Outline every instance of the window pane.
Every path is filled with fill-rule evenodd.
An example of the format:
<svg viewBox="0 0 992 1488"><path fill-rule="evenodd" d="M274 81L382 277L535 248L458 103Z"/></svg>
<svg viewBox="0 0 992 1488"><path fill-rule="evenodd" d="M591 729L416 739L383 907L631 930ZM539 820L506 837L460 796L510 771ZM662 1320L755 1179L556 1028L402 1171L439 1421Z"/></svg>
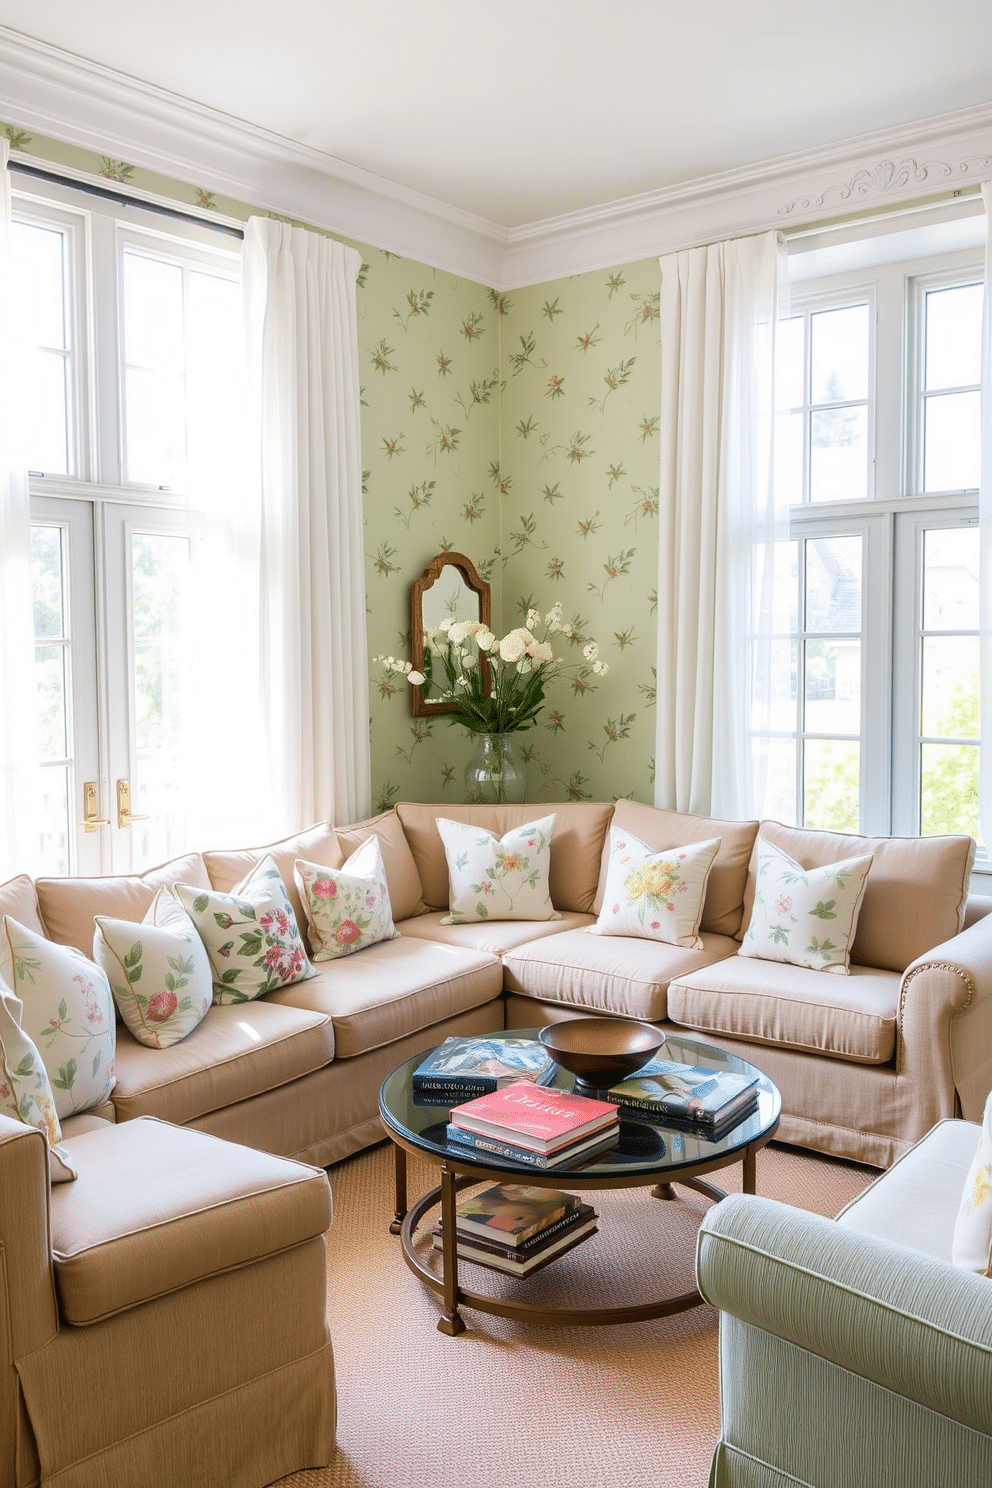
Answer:
<svg viewBox="0 0 992 1488"><path fill-rule="evenodd" d="M69 773L67 765L42 767L39 772L40 861L42 870L45 875L64 876L70 872L69 835Z"/></svg>
<svg viewBox="0 0 992 1488"><path fill-rule="evenodd" d="M970 392L929 396L924 401L924 491L970 490L978 488L981 457L980 416L980 392Z"/></svg>
<svg viewBox="0 0 992 1488"><path fill-rule="evenodd" d="M186 738L191 712L189 649L191 624L190 542L186 537L135 533L131 543L134 652L133 687L137 753L132 810L137 814L149 814L150 820L134 830L131 845L142 863L174 855L186 845L183 776Z"/></svg>
<svg viewBox="0 0 992 1488"><path fill-rule="evenodd" d="M979 739L979 641L977 636L937 636L923 638L922 734L928 737L966 739Z"/></svg>
<svg viewBox="0 0 992 1488"><path fill-rule="evenodd" d="M804 416L801 412L783 413L777 416L775 425L774 476L776 499L781 502L797 503L803 500L803 442Z"/></svg>
<svg viewBox="0 0 992 1488"><path fill-rule="evenodd" d="M797 660L798 648L795 639L772 640L769 649L769 684L771 693L768 726L775 731L795 731L797 724L796 700L797 696ZM756 701L760 704L763 690L759 688Z"/></svg>
<svg viewBox="0 0 992 1488"><path fill-rule="evenodd" d="M862 597L861 593L862 539L860 535L808 539L805 545L806 561L806 629L815 632L841 632L860 633L861 627Z"/></svg>
<svg viewBox="0 0 992 1488"><path fill-rule="evenodd" d="M126 448L127 460L127 480L181 490L185 482L186 460L185 427L185 380L174 375L129 368L126 381L127 411Z"/></svg>
<svg viewBox="0 0 992 1488"><path fill-rule="evenodd" d="M979 629L979 545L975 526L950 529L928 529L924 534L924 573L923 626L926 631L943 630Z"/></svg>
<svg viewBox="0 0 992 1488"><path fill-rule="evenodd" d="M797 825L796 808L797 744L794 738L769 740L763 796L759 779L756 798L763 801L762 814L787 825Z"/></svg>
<svg viewBox="0 0 992 1488"><path fill-rule="evenodd" d="M861 727L861 648L858 640L832 641L813 639L806 643L806 684L805 729L825 732L858 735Z"/></svg>
<svg viewBox="0 0 992 1488"><path fill-rule="evenodd" d="M68 754L68 727L66 674L67 654L64 646L36 646L36 664L35 668L38 710L39 751L41 760L64 760Z"/></svg>
<svg viewBox="0 0 992 1488"><path fill-rule="evenodd" d="M867 493L867 407L812 411L810 417L810 501L865 500Z"/></svg>
<svg viewBox="0 0 992 1488"><path fill-rule="evenodd" d="M183 277L181 267L126 251L123 260L124 294L124 340L127 365L182 373L185 365L184 348Z"/></svg>
<svg viewBox="0 0 992 1488"><path fill-rule="evenodd" d="M925 305L925 386L927 390L966 386L979 383L981 375L981 331L983 288L981 283L926 292Z"/></svg>
<svg viewBox="0 0 992 1488"><path fill-rule="evenodd" d="M865 399L868 393L869 349L869 320L867 304L813 313L810 318L811 400L813 404Z"/></svg>
<svg viewBox="0 0 992 1488"><path fill-rule="evenodd" d="M24 422L21 432L21 454L29 469L52 474L70 474L67 394L68 362L62 353L36 350L27 352L23 364L24 392L22 403Z"/></svg>
<svg viewBox="0 0 992 1488"><path fill-rule="evenodd" d="M65 235L62 231L16 221L12 226L12 265L18 291L14 297L14 312L18 329L28 345L64 350L68 347L66 328Z"/></svg>
<svg viewBox="0 0 992 1488"><path fill-rule="evenodd" d="M926 744L922 746L921 775L921 834L967 833L981 843L978 804L979 749L977 745L948 745Z"/></svg>
<svg viewBox="0 0 992 1488"><path fill-rule="evenodd" d="M804 741L804 812L803 825L811 827L856 833L859 823L860 768L860 746L858 742L808 739Z"/></svg>
<svg viewBox="0 0 992 1488"><path fill-rule="evenodd" d="M32 525L30 562L34 612L34 636L38 639L64 636L64 594L62 529L56 526Z"/></svg>
<svg viewBox="0 0 992 1488"><path fill-rule="evenodd" d="M776 407L783 410L801 408L804 402L804 317L800 315L780 321L778 325L776 345Z"/></svg>

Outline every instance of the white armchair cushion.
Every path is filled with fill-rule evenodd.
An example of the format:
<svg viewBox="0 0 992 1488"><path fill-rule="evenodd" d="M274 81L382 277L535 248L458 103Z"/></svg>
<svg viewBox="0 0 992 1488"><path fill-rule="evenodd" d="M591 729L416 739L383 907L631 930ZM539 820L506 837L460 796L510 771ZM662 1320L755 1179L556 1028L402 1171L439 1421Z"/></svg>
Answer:
<svg viewBox="0 0 992 1488"><path fill-rule="evenodd" d="M968 1172L955 1224L952 1248L952 1260L955 1266L987 1276L992 1276L992 1093L985 1104L981 1133L977 1149Z"/></svg>

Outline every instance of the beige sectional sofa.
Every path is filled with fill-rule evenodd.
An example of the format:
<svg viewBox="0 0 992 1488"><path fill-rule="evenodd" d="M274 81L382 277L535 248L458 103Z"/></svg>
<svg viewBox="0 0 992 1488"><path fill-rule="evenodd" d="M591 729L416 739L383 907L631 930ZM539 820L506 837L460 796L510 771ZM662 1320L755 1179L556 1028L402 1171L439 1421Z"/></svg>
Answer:
<svg viewBox="0 0 992 1488"><path fill-rule="evenodd" d="M146 1048L118 1022L115 1084L105 1104L63 1122L64 1141L80 1177L48 1191L42 1134L0 1118L0 1231L5 1384L0 1392L0 1486L183 1483L202 1461L240 1488L327 1460L333 1444L334 1375L324 1323L324 1231L331 1219L324 1167L382 1138L376 1093L391 1067L448 1036L534 1026L583 1013L645 1019L738 1052L767 1071L783 1091L782 1139L879 1165L888 1165L945 1116L979 1119L992 1075L992 901L968 900L972 845L968 838L875 841L677 814L623 801L473 808L409 803L350 827L317 826L271 847L191 854L142 875L91 879L15 879L0 887L0 913L55 941L92 953L95 914L140 922L160 887L177 883L229 891L268 851L280 869L302 929L306 926L291 870L297 858L336 868L373 833L380 845L398 937L317 966L317 975L249 1002L213 1006L188 1037L166 1049ZM760 832L808 868L867 849L874 853L848 977L737 956L753 886L753 857ZM611 822L659 851L720 837L703 904L699 949L589 932L601 906ZM557 816L550 854L550 894L559 919L444 924L449 878L437 817L479 823L498 835L553 811ZM89 1411L95 1381L106 1383L111 1357L114 1377L128 1380L114 1412ZM141 1371L146 1357L170 1378L156 1394ZM176 1371L192 1350L197 1368Z"/></svg>

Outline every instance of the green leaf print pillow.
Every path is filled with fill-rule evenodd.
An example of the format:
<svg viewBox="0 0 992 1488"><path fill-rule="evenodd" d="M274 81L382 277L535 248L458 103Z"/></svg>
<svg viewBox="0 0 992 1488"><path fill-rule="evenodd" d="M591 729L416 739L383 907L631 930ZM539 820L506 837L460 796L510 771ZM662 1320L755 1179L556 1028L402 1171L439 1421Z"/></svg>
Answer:
<svg viewBox="0 0 992 1488"><path fill-rule="evenodd" d="M166 1048L183 1040L203 1019L213 1000L212 971L207 951L190 916L168 889L160 889L140 924L97 915L93 957L106 973L122 1020L137 1041L149 1047Z"/></svg>
<svg viewBox="0 0 992 1488"><path fill-rule="evenodd" d="M850 951L873 857L870 853L807 870L770 842L759 838L756 845L756 874L754 906L738 955L782 962L849 976Z"/></svg>
<svg viewBox="0 0 992 1488"><path fill-rule="evenodd" d="M74 947L55 944L8 917L4 917L0 948L0 975L23 1006L22 1027L41 1054L52 1088L56 1110L60 1120L105 1102L114 1086L116 1031L113 999L105 972Z"/></svg>
<svg viewBox="0 0 992 1488"><path fill-rule="evenodd" d="M278 988L317 975L304 950L294 911L287 895L285 885L272 857L267 854L229 894L180 884L172 890L191 917L206 948L213 972L214 1002L225 1004L247 1002Z"/></svg>
<svg viewBox="0 0 992 1488"><path fill-rule="evenodd" d="M61 1145L61 1130L49 1078L39 1050L21 1027L22 1007L14 993L0 980L0 1111L16 1120L43 1131L49 1146L49 1174L51 1183L73 1180L77 1175L67 1152Z"/></svg>
<svg viewBox="0 0 992 1488"><path fill-rule="evenodd" d="M474 825L438 817L437 826L445 848L449 879L449 914L441 919L444 925L486 920L548 921L562 918L552 904L549 891L550 846L557 815L553 814L511 830L498 840L491 832Z"/></svg>

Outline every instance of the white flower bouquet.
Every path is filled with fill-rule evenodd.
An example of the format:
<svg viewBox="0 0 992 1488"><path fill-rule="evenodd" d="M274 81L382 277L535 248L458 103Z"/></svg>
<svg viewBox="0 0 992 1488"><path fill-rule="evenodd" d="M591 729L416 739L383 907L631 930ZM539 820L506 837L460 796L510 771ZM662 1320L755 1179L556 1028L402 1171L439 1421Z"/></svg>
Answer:
<svg viewBox="0 0 992 1488"><path fill-rule="evenodd" d="M423 685L425 698L451 703L450 720L478 734L503 734L533 727L544 701L544 687L556 678L590 670L601 677L609 668L599 657L598 645L591 641L583 647L583 662L570 663L554 653L552 638L569 634L562 620L562 606L557 604L542 618L538 610L530 609L524 626L516 627L500 638L480 622L445 619L437 630L425 632L424 673L413 670L411 664L390 656L374 658L387 672L403 674L412 685ZM487 668L490 681L490 692L483 691Z"/></svg>

